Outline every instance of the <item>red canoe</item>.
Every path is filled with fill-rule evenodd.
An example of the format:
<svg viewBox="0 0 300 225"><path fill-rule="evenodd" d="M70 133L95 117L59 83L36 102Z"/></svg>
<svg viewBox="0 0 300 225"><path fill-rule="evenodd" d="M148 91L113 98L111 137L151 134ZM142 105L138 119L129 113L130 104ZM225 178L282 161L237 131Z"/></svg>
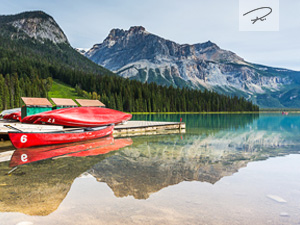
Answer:
<svg viewBox="0 0 300 225"><path fill-rule="evenodd" d="M21 122L26 122L38 124L53 124L65 126L84 127L93 127L121 123L130 120L133 115L125 113L119 111L106 108L92 107L77 107L75 108L66 108L50 111L43 113L37 114L29 117L25 117Z"/></svg>
<svg viewBox="0 0 300 225"><path fill-rule="evenodd" d="M63 156L66 157L73 157L92 156L96 155L105 154L111 151L115 151L119 149L130 145L134 142L129 138L123 139L115 139L111 136L95 140L91 140L78 143L72 143L61 145L43 147L39 147L19 149L15 151L11 159L9 167L14 167L20 165L26 164L51 158Z"/></svg>
<svg viewBox="0 0 300 225"><path fill-rule="evenodd" d="M102 137L109 135L113 133L114 126L108 126L93 128L89 128L75 129L68 131L43 132L18 132L16 131L8 132L11 141L13 145L17 148L25 148L35 146L47 145L60 144L88 140L94 139Z"/></svg>
<svg viewBox="0 0 300 225"><path fill-rule="evenodd" d="M14 112L10 114L8 114L4 116L3 115L3 119L15 120L20 121L21 121L21 111L17 112Z"/></svg>
<svg viewBox="0 0 300 225"><path fill-rule="evenodd" d="M52 111L48 111L40 113L39 113L32 115L24 117L21 121L23 123L32 123L36 120L44 115L54 112Z"/></svg>

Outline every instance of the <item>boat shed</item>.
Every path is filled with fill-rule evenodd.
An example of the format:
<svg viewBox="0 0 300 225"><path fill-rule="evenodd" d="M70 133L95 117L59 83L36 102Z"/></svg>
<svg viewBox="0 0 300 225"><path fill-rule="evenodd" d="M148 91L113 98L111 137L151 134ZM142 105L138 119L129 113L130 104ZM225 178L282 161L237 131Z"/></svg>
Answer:
<svg viewBox="0 0 300 225"><path fill-rule="evenodd" d="M52 105L47 98L37 98L25 97L21 97L22 100L25 104L26 105L21 108L21 117L22 119L27 116L32 115L43 112L52 110Z"/></svg>
<svg viewBox="0 0 300 225"><path fill-rule="evenodd" d="M79 106L86 107L105 107L105 106L101 101L97 100L81 99L76 99L76 101L81 105Z"/></svg>
<svg viewBox="0 0 300 225"><path fill-rule="evenodd" d="M58 98L52 98L50 99L54 102L55 106L54 109L68 108L71 107L78 107L78 106L72 99Z"/></svg>

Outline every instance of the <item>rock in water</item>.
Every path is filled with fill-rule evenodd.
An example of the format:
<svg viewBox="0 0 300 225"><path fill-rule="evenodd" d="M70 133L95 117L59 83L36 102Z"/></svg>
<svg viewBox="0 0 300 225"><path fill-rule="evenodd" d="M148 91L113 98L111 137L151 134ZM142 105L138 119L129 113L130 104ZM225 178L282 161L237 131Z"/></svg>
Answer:
<svg viewBox="0 0 300 225"><path fill-rule="evenodd" d="M289 217L291 215L287 214L289 213L284 212L280 213L280 216L283 217Z"/></svg>
<svg viewBox="0 0 300 225"><path fill-rule="evenodd" d="M275 195L267 195L267 197L279 203L286 203L287 201L280 197Z"/></svg>

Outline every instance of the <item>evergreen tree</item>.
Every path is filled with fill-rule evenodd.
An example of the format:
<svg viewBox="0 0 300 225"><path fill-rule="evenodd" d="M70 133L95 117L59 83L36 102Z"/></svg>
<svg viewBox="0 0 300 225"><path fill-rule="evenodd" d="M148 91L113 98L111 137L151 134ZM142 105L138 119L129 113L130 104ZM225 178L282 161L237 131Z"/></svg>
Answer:
<svg viewBox="0 0 300 225"><path fill-rule="evenodd" d="M0 74L0 109L3 109L4 107L3 103L4 97L4 91L5 81L2 74Z"/></svg>

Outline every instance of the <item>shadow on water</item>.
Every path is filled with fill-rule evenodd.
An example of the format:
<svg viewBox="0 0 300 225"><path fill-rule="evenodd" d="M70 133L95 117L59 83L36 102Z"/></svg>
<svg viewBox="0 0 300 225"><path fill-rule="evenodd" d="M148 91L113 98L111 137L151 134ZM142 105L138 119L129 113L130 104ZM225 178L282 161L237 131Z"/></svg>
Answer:
<svg viewBox="0 0 300 225"><path fill-rule="evenodd" d="M86 172L95 177L97 181L106 183L113 191L116 197L132 196L136 199L147 199L151 194L169 186L185 181L199 181L214 184L226 176L231 176L250 162L299 152L299 117L295 116L284 117L276 115L266 115L260 116L256 114L228 115L134 115L135 120L150 120L179 121L181 117L187 124L187 132L181 135L176 134L133 137L131 145L118 151L113 150L105 155L93 154L91 150L94 142L89 142L90 150L86 147L76 148L68 146L59 150L43 150L29 151L17 150L11 160L11 166L23 164L24 159L31 162L41 160L39 162L23 165L9 176L2 176L8 169L8 163L0 163L0 181L1 187L0 212L21 212L31 215L46 215L55 211L68 192L75 178ZM97 155L92 157L76 157L85 155ZM74 151L69 152L70 148Z"/></svg>

